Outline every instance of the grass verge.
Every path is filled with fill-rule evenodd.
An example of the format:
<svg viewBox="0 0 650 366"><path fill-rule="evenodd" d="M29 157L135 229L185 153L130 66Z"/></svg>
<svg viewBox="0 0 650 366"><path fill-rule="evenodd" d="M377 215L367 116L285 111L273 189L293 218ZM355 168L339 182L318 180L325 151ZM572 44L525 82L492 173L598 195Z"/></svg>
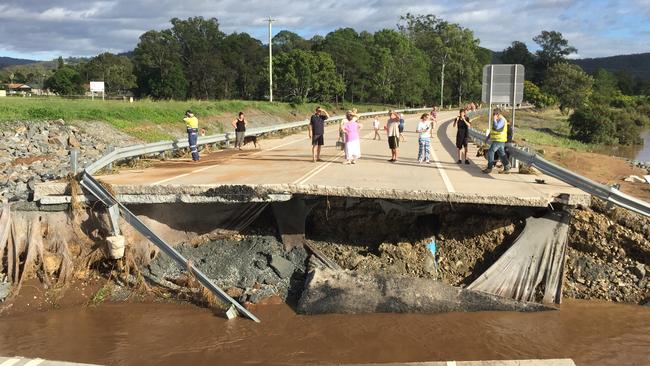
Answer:
<svg viewBox="0 0 650 366"><path fill-rule="evenodd" d="M311 114L318 104L337 114L354 106L344 103L337 105L309 103L295 105L290 103L235 100L203 101L198 100L180 101L163 101L141 100L130 103L125 101L75 100L55 97L47 98L27 98L7 97L0 99L0 124L7 124L13 121L47 121L61 119L74 124L86 121L97 121L104 122L128 134L145 141L158 141L170 138L183 129L182 117L186 109L192 109L200 119L202 127L209 127L209 133L218 133L241 111L248 113L254 110L256 118L263 119L266 115L278 120L289 121L304 119ZM390 107L381 105L362 104L354 105L360 112L385 110Z"/></svg>

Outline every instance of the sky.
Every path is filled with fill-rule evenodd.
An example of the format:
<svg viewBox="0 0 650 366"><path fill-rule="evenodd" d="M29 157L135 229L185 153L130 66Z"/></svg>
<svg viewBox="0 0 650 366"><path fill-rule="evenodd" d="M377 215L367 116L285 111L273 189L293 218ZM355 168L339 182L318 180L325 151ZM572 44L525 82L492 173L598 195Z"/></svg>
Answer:
<svg viewBox="0 0 650 366"><path fill-rule="evenodd" d="M268 26L264 19L270 16L276 20L273 26L273 34L286 29L307 38L317 34L324 35L338 28L351 27L359 31L374 31L386 28L395 28L402 14L432 14L472 30L482 46L497 51L502 50L516 40L525 42L532 51L537 47L532 38L543 30L559 30L579 52L571 58L597 57L636 53L650 52L650 0L609 1L605 0L543 0L533 1L491 0L487 1L459 0L440 1L360 0L333 1L327 0L130 0L0 0L0 56L45 60L63 56L93 56L103 52L117 53L132 50L137 45L139 36L146 31L170 28L169 20L174 17L183 19L195 16L216 17L225 33L246 32L266 43L268 42Z"/></svg>

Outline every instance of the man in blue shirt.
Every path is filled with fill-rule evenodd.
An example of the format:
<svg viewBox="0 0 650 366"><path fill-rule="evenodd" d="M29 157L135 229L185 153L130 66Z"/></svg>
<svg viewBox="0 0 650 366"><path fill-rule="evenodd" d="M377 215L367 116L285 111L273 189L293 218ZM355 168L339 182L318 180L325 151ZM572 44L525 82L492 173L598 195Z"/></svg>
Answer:
<svg viewBox="0 0 650 366"><path fill-rule="evenodd" d="M504 170L500 173L505 174L510 174L510 165L505 153L505 144L508 139L508 124L506 119L500 114L500 109L495 108L493 112L493 117L491 123L490 133L486 138L485 143L492 142L487 153L488 164L486 169L483 170L484 173L491 173L494 165L494 157L495 151L498 155L503 164Z"/></svg>

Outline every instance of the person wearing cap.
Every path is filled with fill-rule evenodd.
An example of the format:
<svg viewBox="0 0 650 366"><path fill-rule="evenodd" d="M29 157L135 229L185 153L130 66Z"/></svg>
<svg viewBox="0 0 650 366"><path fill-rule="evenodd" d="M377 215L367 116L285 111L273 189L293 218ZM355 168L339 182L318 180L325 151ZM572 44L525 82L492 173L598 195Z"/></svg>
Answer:
<svg viewBox="0 0 650 366"><path fill-rule="evenodd" d="M191 110L187 110L185 113L185 118L182 119L186 124L187 131L188 137L188 142L192 157L193 162L198 162L200 159L197 145L198 135L198 120Z"/></svg>
<svg viewBox="0 0 650 366"><path fill-rule="evenodd" d="M329 118L329 114L323 109L321 107L317 107L314 114L310 117L310 123L308 127L309 131L309 136L312 142L312 162L322 161L320 158L321 148L324 143L324 122Z"/></svg>
<svg viewBox="0 0 650 366"><path fill-rule="evenodd" d="M397 162L398 157L399 141L400 134L399 129L399 124L400 120L399 115L394 111L392 109L389 113L389 118L385 127L383 128L387 131L388 141L389 147L391 151L391 159L387 160L390 162Z"/></svg>
<svg viewBox="0 0 650 366"><path fill-rule="evenodd" d="M508 124L505 118L502 116L499 108L494 108L492 116L490 132L485 141L486 143L491 142L490 147L487 153L488 164L486 169L483 170L483 173L491 173L494 165L494 157L495 151L498 155L503 164L504 170L500 173L505 174L510 174L510 165L505 153L505 144L508 139Z"/></svg>

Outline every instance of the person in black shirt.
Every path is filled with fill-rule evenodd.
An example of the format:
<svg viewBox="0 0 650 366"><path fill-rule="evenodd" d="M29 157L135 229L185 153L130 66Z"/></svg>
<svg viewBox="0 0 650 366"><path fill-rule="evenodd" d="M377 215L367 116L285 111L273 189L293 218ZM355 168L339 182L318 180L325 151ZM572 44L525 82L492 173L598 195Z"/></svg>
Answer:
<svg viewBox="0 0 650 366"><path fill-rule="evenodd" d="M312 162L322 161L320 158L321 148L324 143L324 121L329 118L329 114L325 110L320 107L317 107L314 114L311 117L309 127L309 136L312 142Z"/></svg>
<svg viewBox="0 0 650 366"><path fill-rule="evenodd" d="M236 139L235 143L235 147L241 150L244 140L245 133L246 129L247 121L245 120L243 112L239 112L238 116L234 121L233 119L232 125L235 129Z"/></svg>
<svg viewBox="0 0 650 366"><path fill-rule="evenodd" d="M460 109L459 115L454 121L453 126L458 128L456 136L456 146L458 150L458 159L457 163L460 164L462 163L462 154L461 150L464 148L465 156L465 164L470 164L470 163L467 157L468 145L468 130L471 126L470 119L466 115L465 109Z"/></svg>

